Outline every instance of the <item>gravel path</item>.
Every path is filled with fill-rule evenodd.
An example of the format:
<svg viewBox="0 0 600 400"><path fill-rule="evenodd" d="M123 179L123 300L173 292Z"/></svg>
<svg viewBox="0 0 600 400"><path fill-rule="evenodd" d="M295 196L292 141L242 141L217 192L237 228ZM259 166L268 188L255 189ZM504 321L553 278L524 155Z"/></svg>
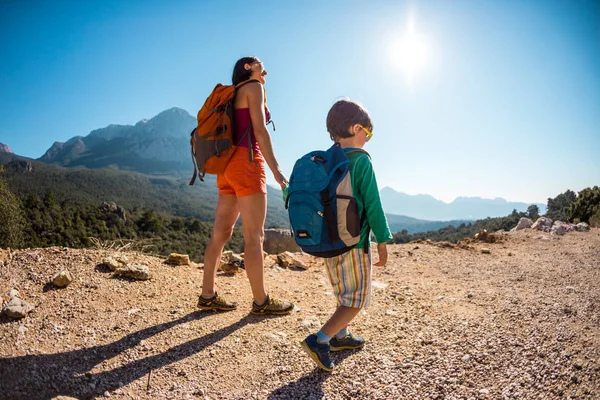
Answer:
<svg viewBox="0 0 600 400"><path fill-rule="evenodd" d="M273 318L249 316L251 297L245 274L218 275L219 292L240 302L238 310L227 313L202 312L195 308L203 271L197 266L168 266L163 259L137 253L125 254L132 262L150 267L153 277L145 282L112 277L111 271L99 264L108 251L58 248L21 250L2 254L6 261L0 264L0 293L7 302L10 289L18 289L21 298L36 307L26 318L16 321L0 317L0 399L46 399L61 395L77 398L156 399L448 399L600 399L600 228L586 233L574 232L547 240L534 239L540 232L522 231L512 233L500 244L473 244L471 249L441 248L428 243L391 245L389 266L375 269L372 307L360 313L351 329L368 340L362 351L334 353L335 370L331 373L321 372L301 350L298 342L325 322L336 304L325 270L318 261L305 256L309 270L266 268L266 281L273 295L293 300L299 308L289 316ZM76 279L67 288L57 289L48 284L52 275L67 267ZM488 247L492 254L482 254L481 247Z"/></svg>

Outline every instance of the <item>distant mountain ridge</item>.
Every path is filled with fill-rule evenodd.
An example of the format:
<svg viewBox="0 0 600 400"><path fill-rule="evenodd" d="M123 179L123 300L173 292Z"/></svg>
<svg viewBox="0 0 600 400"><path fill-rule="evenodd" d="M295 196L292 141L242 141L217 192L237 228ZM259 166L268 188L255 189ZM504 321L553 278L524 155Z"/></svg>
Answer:
<svg viewBox="0 0 600 400"><path fill-rule="evenodd" d="M138 172L144 174L178 178L191 176L193 166L190 153L189 134L196 125L196 118L181 108L174 107L160 113L149 120L144 119L133 125L109 125L104 128L94 130L86 136L76 136L65 142L55 142L39 160L47 163L65 167L75 167L82 166L93 169L109 167L114 169ZM525 212L530 204L519 202L508 202L503 199L485 199L474 197L459 197L451 203L446 203L428 195L410 195L385 187L380 192L385 211L390 214L424 220L425 226L419 221L401 220L395 227L405 226L410 230L429 227L431 221L438 225L444 221L454 224L458 224L465 220L474 220L490 217L507 216L514 209ZM13 154L0 152L0 158L5 157L8 161ZM546 204L537 204L541 214L545 213Z"/></svg>
<svg viewBox="0 0 600 400"><path fill-rule="evenodd" d="M149 120L144 119L133 125L110 125L104 128L95 130L85 137L79 136L74 137L65 142L55 142L39 160L51 164L67 167L84 166L90 168L110 167L150 174L180 176L184 170L191 173L192 166L189 141L189 134L197 123L195 118L181 108L174 107L161 113Z"/></svg>
<svg viewBox="0 0 600 400"><path fill-rule="evenodd" d="M437 221L464 220L476 220L491 217L506 216L514 210L525 212L531 203L517 202L509 202L502 198L486 199L475 197L459 197L449 204L428 195L410 195L396 191L389 187L385 187L379 191L385 212L400 215L405 215L424 220ZM533 203L538 206L541 215L546 212L546 204Z"/></svg>

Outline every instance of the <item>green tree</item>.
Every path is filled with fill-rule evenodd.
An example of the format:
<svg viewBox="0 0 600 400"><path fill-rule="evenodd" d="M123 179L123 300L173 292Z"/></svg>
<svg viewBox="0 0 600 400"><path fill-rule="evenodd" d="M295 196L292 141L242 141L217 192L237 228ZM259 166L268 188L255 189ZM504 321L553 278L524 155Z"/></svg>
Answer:
<svg viewBox="0 0 600 400"><path fill-rule="evenodd" d="M577 222L585 222L591 224L591 220L595 216L600 220L600 189L597 185L592 188L585 188L579 192L576 200L570 204L567 214L570 221ZM596 223L596 218L594 218L592 222Z"/></svg>
<svg viewBox="0 0 600 400"><path fill-rule="evenodd" d="M5 248L10 247L17 248L23 246L23 231L25 226L24 217L22 213L20 201L9 189L7 183L2 175L4 170L0 164L0 221L3 221L0 224L0 248Z"/></svg>
<svg viewBox="0 0 600 400"><path fill-rule="evenodd" d="M539 208L537 205L533 204L529 206L527 210L527 216L534 221L538 219L539 215Z"/></svg>
<svg viewBox="0 0 600 400"><path fill-rule="evenodd" d="M559 195L553 199L549 198L548 200L546 217L555 220L567 221L569 219L568 214L568 210L571 203L575 201L577 197L575 192L569 190Z"/></svg>

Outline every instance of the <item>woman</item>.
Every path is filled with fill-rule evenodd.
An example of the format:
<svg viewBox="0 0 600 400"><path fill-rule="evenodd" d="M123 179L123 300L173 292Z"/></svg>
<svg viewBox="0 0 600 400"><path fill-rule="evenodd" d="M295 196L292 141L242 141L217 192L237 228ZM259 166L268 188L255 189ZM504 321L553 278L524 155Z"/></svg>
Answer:
<svg viewBox="0 0 600 400"><path fill-rule="evenodd" d="M205 252L203 283L202 292L198 302L198 308L205 309L229 311L237 308L237 303L226 300L215 291L215 279L224 246L231 236L235 224L240 214L242 219L242 228L245 245L244 254L244 264L253 294L252 314L289 314L295 306L291 302L271 298L264 287L264 262L263 249L264 227L267 205L267 196L265 162L282 188L288 183L281 170L275 157L269 133L266 126L270 118L263 86L267 73L258 57L245 57L237 61L233 70L232 83L237 87L234 102L235 139L237 147L224 173L217 176L217 184L219 195L212 235Z"/></svg>

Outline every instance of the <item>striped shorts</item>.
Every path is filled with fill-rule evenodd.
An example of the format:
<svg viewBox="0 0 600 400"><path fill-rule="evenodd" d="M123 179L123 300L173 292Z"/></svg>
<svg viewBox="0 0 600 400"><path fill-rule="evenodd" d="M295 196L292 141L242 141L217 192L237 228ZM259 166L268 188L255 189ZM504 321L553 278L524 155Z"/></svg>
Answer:
<svg viewBox="0 0 600 400"><path fill-rule="evenodd" d="M338 305L355 308L363 308L368 306L370 301L371 287L371 276L372 270L370 253L365 253L363 249L353 248L351 251L335 257L325 259L325 261L330 281L337 299Z"/></svg>

